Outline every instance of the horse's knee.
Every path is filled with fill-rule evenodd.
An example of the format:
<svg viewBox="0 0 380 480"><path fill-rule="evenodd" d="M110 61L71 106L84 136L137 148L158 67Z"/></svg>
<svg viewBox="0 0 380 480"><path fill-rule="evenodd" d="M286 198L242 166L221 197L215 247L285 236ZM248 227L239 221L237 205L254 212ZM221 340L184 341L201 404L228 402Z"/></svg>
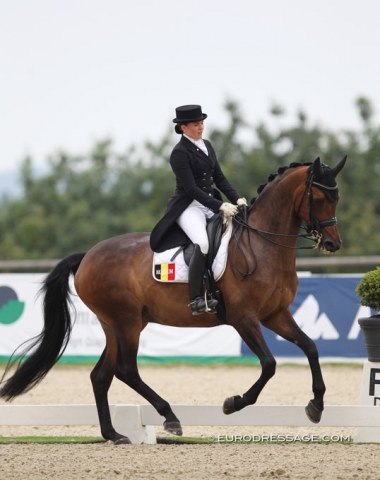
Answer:
<svg viewBox="0 0 380 480"><path fill-rule="evenodd" d="M317 347L314 341L305 335L303 339L301 340L292 342L294 343L300 348L301 348L309 359L312 358L310 359L318 358L319 354L317 348Z"/></svg>
<svg viewBox="0 0 380 480"><path fill-rule="evenodd" d="M275 375L276 367L276 361L274 357L268 357L270 358L266 358L261 361L263 375L268 379L274 376Z"/></svg>
<svg viewBox="0 0 380 480"><path fill-rule="evenodd" d="M305 352L306 356L310 359L317 360L319 357L319 355L317 347L314 341L310 339L309 338L309 343L308 341L306 345Z"/></svg>

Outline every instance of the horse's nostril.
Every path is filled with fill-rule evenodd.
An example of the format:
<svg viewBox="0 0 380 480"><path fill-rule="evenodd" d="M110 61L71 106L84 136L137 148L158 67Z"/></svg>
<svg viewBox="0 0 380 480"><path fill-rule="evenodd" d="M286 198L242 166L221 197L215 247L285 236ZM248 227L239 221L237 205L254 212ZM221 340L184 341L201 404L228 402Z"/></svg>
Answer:
<svg viewBox="0 0 380 480"><path fill-rule="evenodd" d="M338 250L339 250L340 246L341 245L337 243L332 241L333 240L325 240L327 241L323 242L324 249L330 252L334 252Z"/></svg>

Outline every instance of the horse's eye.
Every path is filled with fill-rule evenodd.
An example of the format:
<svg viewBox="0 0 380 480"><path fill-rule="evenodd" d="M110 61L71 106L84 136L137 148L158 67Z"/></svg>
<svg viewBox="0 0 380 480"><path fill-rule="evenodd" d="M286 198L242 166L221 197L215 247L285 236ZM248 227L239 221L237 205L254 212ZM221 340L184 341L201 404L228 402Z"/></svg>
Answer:
<svg viewBox="0 0 380 480"><path fill-rule="evenodd" d="M315 198L315 200L314 201L316 206L322 206L324 201L324 198Z"/></svg>

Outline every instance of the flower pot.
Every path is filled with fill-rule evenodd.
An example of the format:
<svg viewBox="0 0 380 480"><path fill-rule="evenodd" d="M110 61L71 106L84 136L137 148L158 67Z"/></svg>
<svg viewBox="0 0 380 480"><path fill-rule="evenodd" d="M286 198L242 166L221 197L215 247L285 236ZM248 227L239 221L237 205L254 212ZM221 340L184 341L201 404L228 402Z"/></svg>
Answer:
<svg viewBox="0 0 380 480"><path fill-rule="evenodd" d="M368 360L372 362L380 362L380 315L374 315L374 316L363 318L359 318L358 322L363 332L365 344L367 349L368 356Z"/></svg>

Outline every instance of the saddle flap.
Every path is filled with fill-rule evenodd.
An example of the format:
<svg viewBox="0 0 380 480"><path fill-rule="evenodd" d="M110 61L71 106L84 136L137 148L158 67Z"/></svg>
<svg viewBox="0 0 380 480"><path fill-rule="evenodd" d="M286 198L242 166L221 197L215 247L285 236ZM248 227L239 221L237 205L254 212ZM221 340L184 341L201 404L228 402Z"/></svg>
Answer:
<svg viewBox="0 0 380 480"><path fill-rule="evenodd" d="M213 216L207 223L206 229L208 237L209 243L209 251L207 257L207 267L211 268L218 251L221 244L222 237L226 229L226 225L223 223L223 219L222 214L218 213Z"/></svg>

